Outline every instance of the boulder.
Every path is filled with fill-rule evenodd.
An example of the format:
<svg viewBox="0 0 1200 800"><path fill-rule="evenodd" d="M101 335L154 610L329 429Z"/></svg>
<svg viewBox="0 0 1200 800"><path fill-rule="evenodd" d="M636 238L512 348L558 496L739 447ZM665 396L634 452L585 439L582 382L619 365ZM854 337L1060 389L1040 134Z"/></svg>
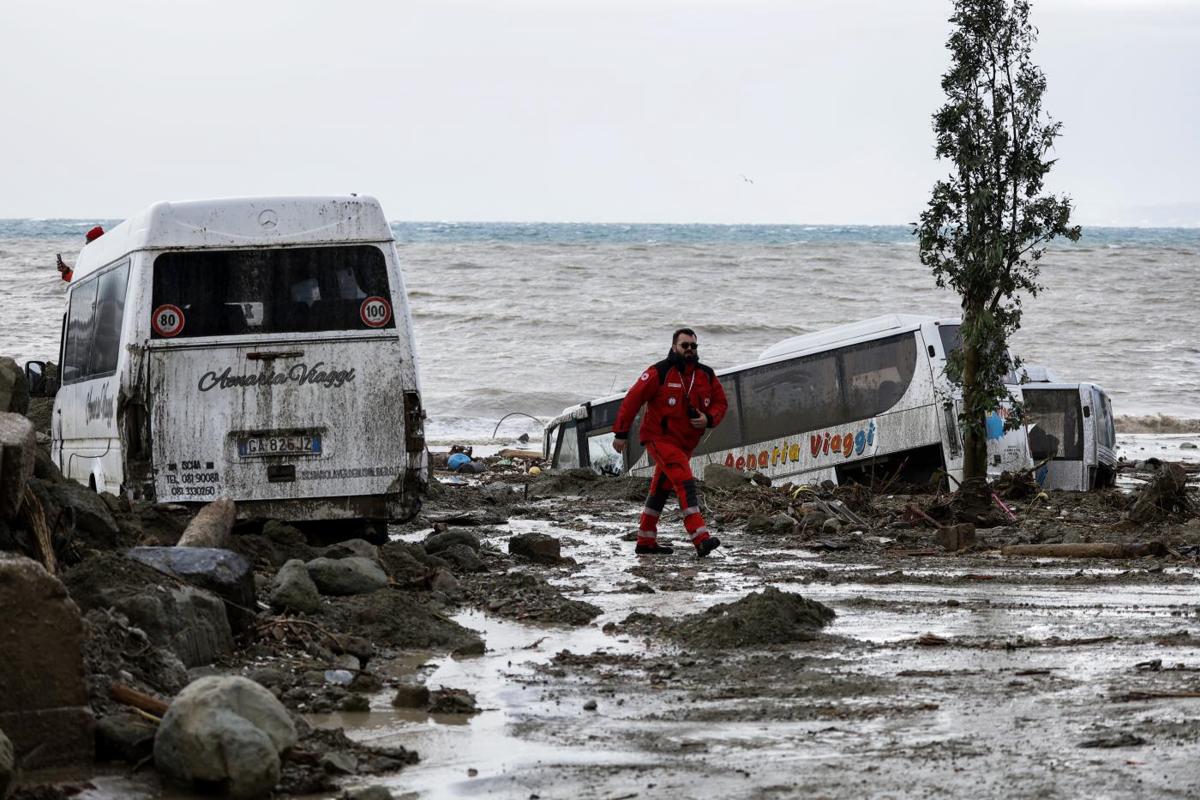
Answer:
<svg viewBox="0 0 1200 800"><path fill-rule="evenodd" d="M429 688L422 684L403 684L399 686L391 702L392 706L397 708L418 709L424 709L429 705L431 696Z"/></svg>
<svg viewBox="0 0 1200 800"><path fill-rule="evenodd" d="M48 520L52 522L61 514L64 521L73 519L77 538L81 538L94 549L107 550L120 546L120 528L108 507L96 492L74 481L52 482L34 478L28 483L41 502Z"/></svg>
<svg viewBox="0 0 1200 800"><path fill-rule="evenodd" d="M508 541L508 550L510 554L526 558L537 563L556 564L561 560L561 546L558 539L547 534L537 533L525 533L512 536Z"/></svg>
<svg viewBox="0 0 1200 800"><path fill-rule="evenodd" d="M290 611L304 613L316 613L320 608L320 596L316 585L312 579L304 562L296 559L286 562L276 575L272 582L269 600L272 608L282 612Z"/></svg>
<svg viewBox="0 0 1200 800"><path fill-rule="evenodd" d="M0 800L7 797L9 788L15 776L15 758L12 744L2 730L0 730Z"/></svg>
<svg viewBox="0 0 1200 800"><path fill-rule="evenodd" d="M23 769L85 764L94 758L93 717L90 709L83 662L83 627L78 607L71 599L62 583L32 559L0 553L0 688L0 729L6 734Z"/></svg>
<svg viewBox="0 0 1200 800"><path fill-rule="evenodd" d="M380 564L380 556L379 547L362 539L350 539L327 547L320 555L334 559L357 556L365 558Z"/></svg>
<svg viewBox="0 0 1200 800"><path fill-rule="evenodd" d="M175 781L200 788L219 786L232 798L252 798L269 794L281 777L281 754L298 742L296 727L286 710L270 691L248 679L235 676L209 676L192 682L174 699L163 718L154 742L154 758L158 770Z"/></svg>
<svg viewBox="0 0 1200 800"><path fill-rule="evenodd" d="M117 554L103 553L87 560L66 573L65 580L72 597L84 610L111 608L126 616L132 624L141 629L155 646L169 648L187 668L203 666L233 651L233 637L223 601L214 594L196 587L178 584L178 579L169 578L154 568Z"/></svg>
<svg viewBox="0 0 1200 800"><path fill-rule="evenodd" d="M456 544L440 552L439 556L450 562L457 570L468 572L479 572L488 571L486 566L475 550L464 544Z"/></svg>
<svg viewBox="0 0 1200 800"><path fill-rule="evenodd" d="M386 571L396 582L405 585L425 582L436 568L427 565L424 560L430 558L419 543L390 542L381 548L381 562Z"/></svg>
<svg viewBox="0 0 1200 800"><path fill-rule="evenodd" d="M30 401L30 397L28 381L23 369L12 359L7 357L0 357L0 413L10 412L23 415L27 412Z"/></svg>
<svg viewBox="0 0 1200 800"><path fill-rule="evenodd" d="M134 547L125 552L128 557L183 580L190 584L214 593L223 600L232 631L236 634L252 628L256 620L256 605L253 567L245 558L229 550L203 547Z"/></svg>
<svg viewBox="0 0 1200 800"><path fill-rule="evenodd" d="M58 466L51 458L49 454L40 446L35 449L33 473L33 477L46 481L58 483L66 480Z"/></svg>
<svg viewBox="0 0 1200 800"><path fill-rule="evenodd" d="M0 520L16 518L23 503L26 486L34 471L37 447L33 425L23 416L13 413L0 413Z"/></svg>
<svg viewBox="0 0 1200 800"><path fill-rule="evenodd" d="M745 524L746 533L754 535L771 535L790 534L795 530L797 523L789 514L780 513L771 516L760 514L752 515Z"/></svg>
<svg viewBox="0 0 1200 800"><path fill-rule="evenodd" d="M704 483L707 487L727 490L739 488L748 485L752 479L745 473L736 469L715 463L711 463L704 466L703 479Z"/></svg>
<svg viewBox="0 0 1200 800"><path fill-rule="evenodd" d="M465 545L478 553L481 545L479 537L467 530L456 529L452 530L437 531L427 536L423 543L425 553L438 554L455 545Z"/></svg>
<svg viewBox="0 0 1200 800"><path fill-rule="evenodd" d="M338 559L324 558L314 559L305 564L310 576L320 592L327 595L353 595L373 592L386 586L388 582L387 574L376 563L359 556Z"/></svg>

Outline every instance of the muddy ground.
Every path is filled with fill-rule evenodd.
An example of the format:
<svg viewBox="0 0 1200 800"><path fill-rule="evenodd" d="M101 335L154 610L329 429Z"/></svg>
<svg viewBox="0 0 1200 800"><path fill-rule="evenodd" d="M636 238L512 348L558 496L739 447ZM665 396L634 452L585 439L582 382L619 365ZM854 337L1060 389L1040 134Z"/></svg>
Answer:
<svg viewBox="0 0 1200 800"><path fill-rule="evenodd" d="M413 523L394 527L379 557L393 582L374 594L325 599L316 615L279 615L264 608L274 570L290 557L309 558L319 550L284 526L240 530L236 547L255 563L260 579L260 620L233 657L188 672L188 678L213 672L247 674L270 688L311 727L280 788L297 797L336 797L345 787L385 786L397 797L627 798L924 797L1198 797L1200 785L1200 520L1192 508L1141 524L1126 519L1133 497L1121 491L1043 494L1014 487L1006 502L1018 520L986 507L973 546L948 553L931 523L909 507L955 522L952 498L912 486L879 490L748 486L706 491L707 517L724 546L702 561L685 541L677 512L665 514L662 537L678 545L671 556L636 557L631 542L645 481L497 469L479 478L445 485ZM1151 541L1163 555L1124 560L1019 558L999 554L1005 544ZM79 797L187 797L161 785L152 770L103 769ZM558 539L562 559L549 564L509 555L513 535L543 533ZM140 688L153 691L158 666L147 663L125 673Z"/></svg>

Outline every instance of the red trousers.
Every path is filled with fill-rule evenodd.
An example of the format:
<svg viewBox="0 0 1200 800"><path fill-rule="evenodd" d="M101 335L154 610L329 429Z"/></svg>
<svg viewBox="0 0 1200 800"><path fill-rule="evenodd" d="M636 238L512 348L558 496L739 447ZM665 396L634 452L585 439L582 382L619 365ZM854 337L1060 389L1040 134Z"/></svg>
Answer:
<svg viewBox="0 0 1200 800"><path fill-rule="evenodd" d="M690 467L690 455L681 448L669 442L660 441L645 443L645 448L655 467L649 494L640 518L638 545L656 543L657 523L672 490L678 498L684 519L684 526L694 544L698 544L708 538L710 534L700 511L695 479Z"/></svg>

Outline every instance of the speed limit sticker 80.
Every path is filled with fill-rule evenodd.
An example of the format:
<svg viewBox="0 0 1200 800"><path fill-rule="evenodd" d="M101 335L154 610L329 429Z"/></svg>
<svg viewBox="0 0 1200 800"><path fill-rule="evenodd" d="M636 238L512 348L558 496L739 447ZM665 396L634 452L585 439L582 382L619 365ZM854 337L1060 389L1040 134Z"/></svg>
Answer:
<svg viewBox="0 0 1200 800"><path fill-rule="evenodd" d="M175 305L165 304L155 308L152 317L152 326L155 333L164 338L170 338L176 336L183 330L185 323L185 318L181 309Z"/></svg>
<svg viewBox="0 0 1200 800"><path fill-rule="evenodd" d="M360 317L363 323L369 327L378 328L386 326L392 317L392 311L389 301L376 295L365 299L360 306Z"/></svg>

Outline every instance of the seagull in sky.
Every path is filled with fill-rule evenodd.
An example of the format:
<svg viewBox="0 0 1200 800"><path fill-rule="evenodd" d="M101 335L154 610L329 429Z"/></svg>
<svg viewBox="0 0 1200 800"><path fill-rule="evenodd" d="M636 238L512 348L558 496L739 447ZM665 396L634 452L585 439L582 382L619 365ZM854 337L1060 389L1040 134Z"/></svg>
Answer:
<svg viewBox="0 0 1200 800"><path fill-rule="evenodd" d="M755 182L743 174L740 174L740 177L746 182L753 185L754 183Z"/></svg>

